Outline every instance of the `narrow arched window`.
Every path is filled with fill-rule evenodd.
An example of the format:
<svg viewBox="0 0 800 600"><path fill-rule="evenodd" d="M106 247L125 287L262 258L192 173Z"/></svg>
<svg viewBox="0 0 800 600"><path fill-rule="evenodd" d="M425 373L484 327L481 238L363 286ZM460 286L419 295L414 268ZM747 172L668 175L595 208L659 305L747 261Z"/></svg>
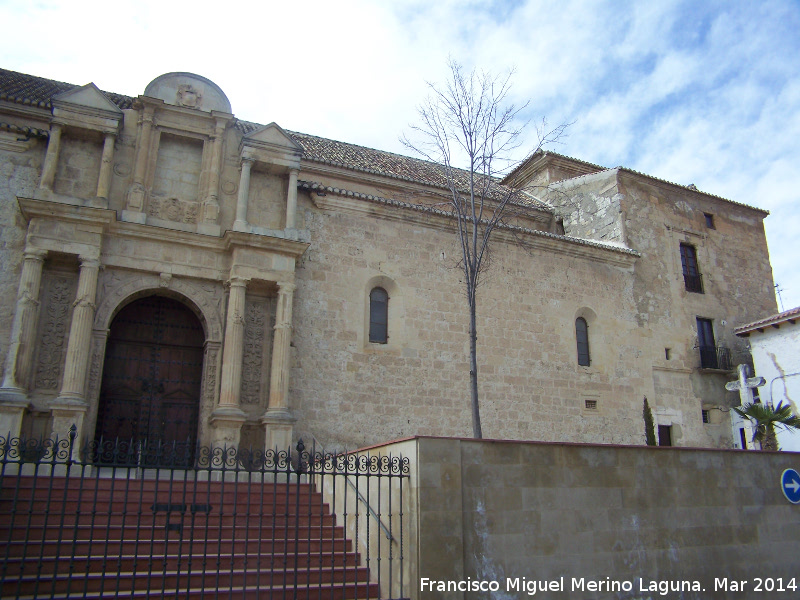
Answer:
<svg viewBox="0 0 800 600"><path fill-rule="evenodd" d="M588 326L586 320L582 317L577 318L575 323L578 360L578 364L582 366L590 366L590 359L588 333Z"/></svg>
<svg viewBox="0 0 800 600"><path fill-rule="evenodd" d="M377 287L370 292L370 317L369 340L372 343L386 344L388 341L388 305L389 297L387 292L383 288Z"/></svg>

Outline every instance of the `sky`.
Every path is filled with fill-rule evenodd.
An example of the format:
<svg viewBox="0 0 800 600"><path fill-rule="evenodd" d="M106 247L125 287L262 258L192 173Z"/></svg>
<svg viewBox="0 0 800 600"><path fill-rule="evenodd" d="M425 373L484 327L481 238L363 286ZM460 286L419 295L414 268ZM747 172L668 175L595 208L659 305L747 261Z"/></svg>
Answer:
<svg viewBox="0 0 800 600"><path fill-rule="evenodd" d="M225 91L238 118L380 149L408 154L398 139L416 119L416 110L428 93L427 82L445 81L449 57L465 66L497 73L515 70L510 99L518 105L529 103L521 117L532 122L571 123L567 137L550 150L607 167L624 167L770 211L765 224L775 282L782 288L780 310L800 306L800 39L799 1L565 0L560 1L356 0L281 2L139 0L135 2L0 0L0 20L6 23L0 54L1 67L76 84L94 83L102 89L137 97L158 74L185 70L210 78ZM536 143L533 127L519 152L521 160Z"/></svg>

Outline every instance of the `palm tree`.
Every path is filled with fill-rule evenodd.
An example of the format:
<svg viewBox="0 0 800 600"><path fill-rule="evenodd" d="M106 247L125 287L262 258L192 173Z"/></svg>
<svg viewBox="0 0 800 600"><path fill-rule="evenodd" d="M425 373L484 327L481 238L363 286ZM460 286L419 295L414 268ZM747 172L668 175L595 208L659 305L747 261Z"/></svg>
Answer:
<svg viewBox="0 0 800 600"><path fill-rule="evenodd" d="M775 428L780 427L790 431L800 429L800 417L793 414L790 405L783 405L782 400L775 408L770 404L755 403L745 404L740 408L735 406L734 411L742 417L753 422L755 429L753 440L761 442L762 450L771 450L775 451L779 450Z"/></svg>

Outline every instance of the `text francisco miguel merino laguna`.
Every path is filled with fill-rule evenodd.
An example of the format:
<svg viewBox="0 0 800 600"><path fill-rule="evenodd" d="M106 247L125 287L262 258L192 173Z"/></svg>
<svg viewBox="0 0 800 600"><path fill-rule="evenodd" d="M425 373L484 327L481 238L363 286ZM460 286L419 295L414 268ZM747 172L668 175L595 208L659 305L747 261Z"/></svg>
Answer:
<svg viewBox="0 0 800 600"><path fill-rule="evenodd" d="M568 589L565 585L565 576L559 579L549 580L530 580L523 577L506 578L505 592L517 591L532 596L538 592L591 591L628 592L636 590L642 592L654 592L660 595L666 595L671 592L690 591L704 591L699 581L679 580L646 580L641 578L636 581L606 579L602 580L592 580L584 578L570 578ZM500 582L492 580L481 580L468 578L461 581L434 580L422 577L420 581L420 591L446 592L450 591L471 592L497 592L502 588Z"/></svg>

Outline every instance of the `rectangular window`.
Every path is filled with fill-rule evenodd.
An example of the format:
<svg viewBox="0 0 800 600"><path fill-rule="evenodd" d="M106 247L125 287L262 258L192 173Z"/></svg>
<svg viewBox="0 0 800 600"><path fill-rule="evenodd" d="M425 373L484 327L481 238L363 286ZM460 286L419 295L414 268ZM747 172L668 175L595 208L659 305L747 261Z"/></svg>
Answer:
<svg viewBox="0 0 800 600"><path fill-rule="evenodd" d="M739 432L740 436L741 448L746 450L748 448L746 438L745 429L740 427Z"/></svg>
<svg viewBox="0 0 800 600"><path fill-rule="evenodd" d="M694 246L687 244L681 243L680 246L682 269L685 285L685 289L690 292L699 293L703 293L702 277L699 271L696 250Z"/></svg>
<svg viewBox="0 0 800 600"><path fill-rule="evenodd" d="M597 408L597 400L587 400L589 399L585 400L585 408L589 410L596 410Z"/></svg>
<svg viewBox="0 0 800 600"><path fill-rule="evenodd" d="M658 425L658 446L672 446L671 426L665 425Z"/></svg>
<svg viewBox="0 0 800 600"><path fill-rule="evenodd" d="M709 213L704 213L705 222L708 229L715 229L714 219L714 215Z"/></svg>
<svg viewBox="0 0 800 600"><path fill-rule="evenodd" d="M669 348L665 348L665 359L667 360L671 360L671 349Z"/></svg>
<svg viewBox="0 0 800 600"><path fill-rule="evenodd" d="M710 423L709 416L709 410L705 410L700 411L702 412L702 422L706 424Z"/></svg>

